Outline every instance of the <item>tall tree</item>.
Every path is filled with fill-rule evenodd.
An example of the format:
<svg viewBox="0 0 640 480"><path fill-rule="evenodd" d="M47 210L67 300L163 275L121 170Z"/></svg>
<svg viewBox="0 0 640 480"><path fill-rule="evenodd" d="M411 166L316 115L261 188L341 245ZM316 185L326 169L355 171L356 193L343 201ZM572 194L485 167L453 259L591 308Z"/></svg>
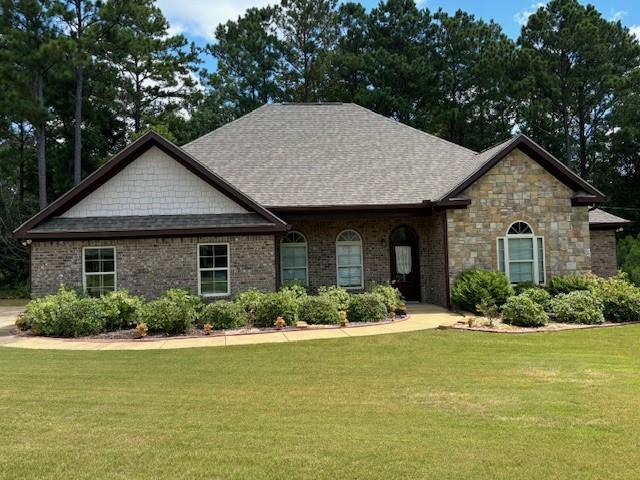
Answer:
<svg viewBox="0 0 640 480"><path fill-rule="evenodd" d="M272 7L250 8L236 21L231 20L216 27L216 42L207 46L206 51L214 56L217 62L217 70L209 81L216 85L225 96L225 100L233 103L239 115L245 114L262 104L274 100L282 99L282 94L277 81L282 62L281 43L274 30L274 25L276 9Z"/></svg>
<svg viewBox="0 0 640 480"><path fill-rule="evenodd" d="M419 10L413 0L387 0L371 11L370 16L369 34L371 43L371 69L370 76L371 102L369 106L379 113L396 119L404 123L424 128L430 121L428 109L423 109L422 118L418 119L418 104L429 105L434 103L436 92L434 88L435 82L433 31L430 14L427 10Z"/></svg>
<svg viewBox="0 0 640 480"><path fill-rule="evenodd" d="M101 1L83 0L56 0L53 10L66 25L66 33L73 45L70 51L70 55L74 70L75 79L74 136L73 167L74 184L78 184L81 180L82 174L81 166L82 152L82 136L83 108L86 64L92 61L93 56L98 52L97 44L100 40L98 33L100 29L96 28L101 20L100 15Z"/></svg>
<svg viewBox="0 0 640 480"><path fill-rule="evenodd" d="M337 0L282 0L276 18L278 33L283 39L283 47L285 66L285 72L282 76L285 85L285 89L292 100L306 102L322 100L319 95L327 69L327 61L328 55L335 47L338 36L338 19L336 9Z"/></svg>
<svg viewBox="0 0 640 480"><path fill-rule="evenodd" d="M522 83L524 100L520 115L523 129L542 139L552 151L563 158L568 165L576 167L583 177L589 178L594 159L602 150L603 144L596 140L609 129L609 115L616 102L628 87L627 74L638 65L639 55L638 43L620 23L607 21L592 5L583 6L576 0L553 0L529 17L527 24L523 28L518 42L522 49L521 68L524 73Z"/></svg>
<svg viewBox="0 0 640 480"><path fill-rule="evenodd" d="M45 100L45 83L47 75L58 59L60 50L56 39L58 33L48 0L3 0L0 18L0 36L2 44L0 51L0 63L11 66L3 72L10 77L10 81L15 83L19 91L30 92L28 96L21 98L15 110L23 113L25 118L34 127L38 173L38 194L40 207L44 208L47 204L46 122L49 114Z"/></svg>
<svg viewBox="0 0 640 480"><path fill-rule="evenodd" d="M459 10L452 16L440 10L433 16L436 24L435 39L438 95L435 119L430 130L453 142L478 150L505 138L509 135L514 123L511 76L516 55L515 45L502 31L501 27L493 22L487 23ZM434 105L427 105L423 107L434 111Z"/></svg>
<svg viewBox="0 0 640 480"><path fill-rule="evenodd" d="M196 83L192 76L198 62L198 51L193 43L189 44L183 35L169 35L169 25L159 8L155 6L153 0L138 0L140 1L108 2L103 9L103 18L111 24L119 24L119 28L111 30L106 55L109 62L117 67L119 72L120 104L123 116L131 120L135 133L140 132L146 119L151 118L159 112L167 105L179 100L189 93Z"/></svg>

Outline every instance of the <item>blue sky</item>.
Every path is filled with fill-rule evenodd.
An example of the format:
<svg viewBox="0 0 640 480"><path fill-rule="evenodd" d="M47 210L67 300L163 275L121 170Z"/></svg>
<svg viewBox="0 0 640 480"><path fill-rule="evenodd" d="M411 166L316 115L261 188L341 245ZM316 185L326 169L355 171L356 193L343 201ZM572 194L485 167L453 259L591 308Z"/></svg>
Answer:
<svg viewBox="0 0 640 480"><path fill-rule="evenodd" d="M230 19L236 19L248 7L273 4L275 0L156 0L170 23L172 32L181 33L201 47L214 40L213 33L217 25ZM514 38L518 36L522 23L526 21L527 16L546 3L541 0L423 0L418 2L421 7L426 7L433 11L442 8L451 14L459 8L486 20L492 19L501 25L506 34ZM593 0L580 2L594 4L605 18L620 20L640 37L640 0ZM376 6L379 0L361 0L362 4L369 9ZM210 69L216 68L212 58L204 57L205 66Z"/></svg>

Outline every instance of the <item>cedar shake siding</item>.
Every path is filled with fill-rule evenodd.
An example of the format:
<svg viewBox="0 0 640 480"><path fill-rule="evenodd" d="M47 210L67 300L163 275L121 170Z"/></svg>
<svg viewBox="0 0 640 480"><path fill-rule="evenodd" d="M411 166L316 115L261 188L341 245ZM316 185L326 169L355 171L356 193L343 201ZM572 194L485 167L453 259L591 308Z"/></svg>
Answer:
<svg viewBox="0 0 640 480"><path fill-rule="evenodd" d="M328 286L337 284L336 251L336 239L339 233L345 230L354 230L361 236L363 247L364 286L368 288L371 282L389 282L391 274L390 267L390 251L389 236L396 227L405 225L413 228L418 235L419 243L421 301L446 306L447 301L444 218L442 213L437 215L411 218L327 221L323 220L292 222L292 230L302 233L307 239L309 288L314 291L320 286ZM278 239L278 273L280 273L279 261L280 257Z"/></svg>
<svg viewBox="0 0 640 480"><path fill-rule="evenodd" d="M169 288L185 288L195 293L198 291L197 248L198 243L229 243L229 264L230 294L234 295L254 287L264 291L274 291L276 279L274 235L238 235L209 237L163 238L75 241L34 241L31 246L32 266L31 270L32 296L37 297L56 292L61 284L78 289L83 287L82 270L82 247L99 246L115 247L117 287L147 298L155 298Z"/></svg>

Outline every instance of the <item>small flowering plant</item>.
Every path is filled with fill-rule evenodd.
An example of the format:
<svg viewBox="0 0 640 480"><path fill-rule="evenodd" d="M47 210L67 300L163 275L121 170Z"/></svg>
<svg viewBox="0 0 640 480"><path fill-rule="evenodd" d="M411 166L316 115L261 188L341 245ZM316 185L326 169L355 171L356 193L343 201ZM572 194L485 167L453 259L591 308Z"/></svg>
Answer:
<svg viewBox="0 0 640 480"><path fill-rule="evenodd" d="M274 326L278 329L282 329L286 324L285 320L282 316L278 316L275 321L274 324Z"/></svg>

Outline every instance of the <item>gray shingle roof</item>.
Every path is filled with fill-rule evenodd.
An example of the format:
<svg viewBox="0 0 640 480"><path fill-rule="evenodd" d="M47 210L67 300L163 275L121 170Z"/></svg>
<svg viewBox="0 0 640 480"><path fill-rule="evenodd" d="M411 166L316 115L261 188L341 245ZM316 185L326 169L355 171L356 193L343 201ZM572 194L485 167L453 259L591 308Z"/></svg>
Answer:
<svg viewBox="0 0 640 480"><path fill-rule="evenodd" d="M87 232L96 232L148 230L155 230L212 228L218 228L222 229L244 227L272 227L273 223L269 222L256 213L246 214L205 214L171 215L131 216L92 217L75 218L65 217L53 217L43 222L29 232L36 233Z"/></svg>
<svg viewBox="0 0 640 480"><path fill-rule="evenodd" d="M480 166L482 158L473 151L387 118L357 105L346 104L268 104L184 146L184 150L216 173L263 205L269 207L407 204L439 199Z"/></svg>
<svg viewBox="0 0 640 480"><path fill-rule="evenodd" d="M607 212L597 208L596 208L589 211L589 223L594 224L603 225L610 224L614 226L618 225L631 223L630 221Z"/></svg>

